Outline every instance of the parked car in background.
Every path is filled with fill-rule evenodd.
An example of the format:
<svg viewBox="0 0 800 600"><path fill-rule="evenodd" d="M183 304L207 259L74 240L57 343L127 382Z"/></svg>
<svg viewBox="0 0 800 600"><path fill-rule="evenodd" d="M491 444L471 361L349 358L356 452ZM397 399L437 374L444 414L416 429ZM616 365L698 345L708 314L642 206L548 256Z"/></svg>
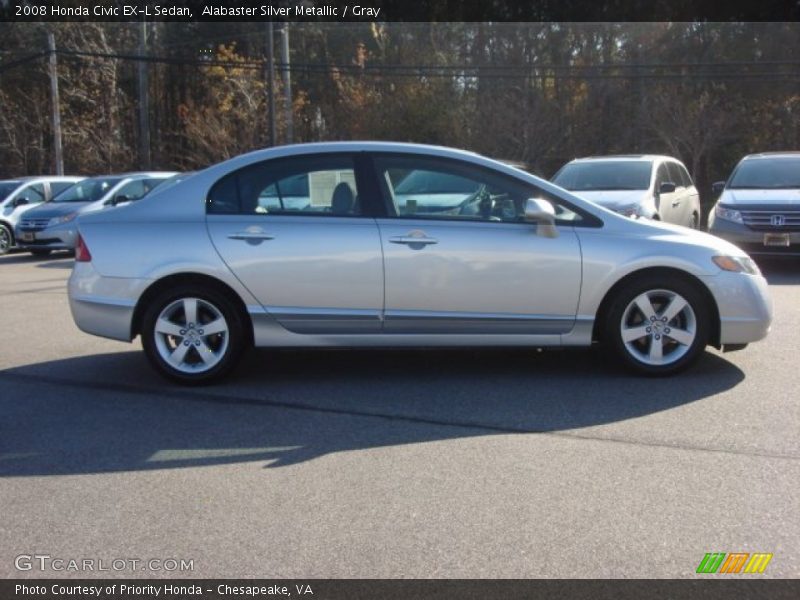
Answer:
<svg viewBox="0 0 800 600"><path fill-rule="evenodd" d="M772 313L766 282L751 259L737 247L711 235L671 225L622 217L533 175L476 154L440 147L378 142L345 142L283 146L250 153L211 167L124 208L82 215L75 262L68 286L72 315L79 328L88 333L129 342L139 334L147 357L161 374L185 384L206 383L229 372L246 346L587 346L600 341L629 368L648 375L670 375L690 365L708 345L736 350L767 335ZM314 200L302 208L281 204L281 189L305 180L296 193ZM457 204L441 198L452 191L462 199ZM265 195L279 201L264 204Z"/></svg>
<svg viewBox="0 0 800 600"><path fill-rule="evenodd" d="M45 255L54 250L74 250L77 238L76 218L82 213L95 211L137 200L164 181L177 174L173 172L148 172L94 177L82 180L61 193L50 202L27 212L17 225L16 234L19 247L36 255Z"/></svg>
<svg viewBox="0 0 800 600"><path fill-rule="evenodd" d="M709 217L709 228L710 232L734 243L753 255L800 255L800 152L782 152L778 153L762 153L745 156L737 165L727 182L721 181L713 185L714 192L720 195Z"/></svg>
<svg viewBox="0 0 800 600"><path fill-rule="evenodd" d="M82 179L81 177L61 176L39 176L35 177L27 177L0 181L0 255L4 254L15 245L15 229L22 215L37 206L48 201L65 189Z"/></svg>
<svg viewBox="0 0 800 600"><path fill-rule="evenodd" d="M620 155L582 158L573 160L562 167L552 179L554 183L582 197L626 216L635 217L644 217L685 226L695 229L700 226L702 213L698 192L684 164L673 157L656 155Z"/></svg>

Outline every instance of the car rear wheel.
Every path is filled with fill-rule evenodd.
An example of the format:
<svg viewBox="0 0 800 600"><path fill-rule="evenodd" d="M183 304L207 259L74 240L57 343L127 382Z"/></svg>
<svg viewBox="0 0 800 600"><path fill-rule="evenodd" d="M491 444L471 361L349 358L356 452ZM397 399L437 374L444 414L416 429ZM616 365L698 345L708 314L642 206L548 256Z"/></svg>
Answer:
<svg viewBox="0 0 800 600"><path fill-rule="evenodd" d="M6 254L10 249L13 244L13 236L9 228L5 224L0 224L0 255Z"/></svg>
<svg viewBox="0 0 800 600"><path fill-rule="evenodd" d="M668 375L681 371L693 363L703 351L708 341L709 329L709 311L703 296L694 285L684 280L661 277L643 277L632 282L619 291L608 311L604 338L625 365L636 372L653 376Z"/></svg>
<svg viewBox="0 0 800 600"><path fill-rule="evenodd" d="M215 290L192 286L182 286L160 294L150 305L142 317L142 341L145 352L152 365L163 375L177 382L189 385L205 384L224 377L234 368L245 345L244 324L239 310L229 298Z"/></svg>

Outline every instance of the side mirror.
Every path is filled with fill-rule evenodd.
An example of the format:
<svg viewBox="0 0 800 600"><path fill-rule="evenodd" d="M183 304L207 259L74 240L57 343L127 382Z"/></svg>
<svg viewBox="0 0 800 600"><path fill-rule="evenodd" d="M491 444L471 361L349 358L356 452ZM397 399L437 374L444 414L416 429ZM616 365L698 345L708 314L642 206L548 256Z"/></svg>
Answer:
<svg viewBox="0 0 800 600"><path fill-rule="evenodd" d="M129 197L125 195L117 195L110 200L110 205L115 206L119 204L126 203L130 201Z"/></svg>
<svg viewBox="0 0 800 600"><path fill-rule="evenodd" d="M718 195L722 194L724 190L726 182L724 181L718 181L713 183L712 184L712 190L713 194Z"/></svg>
<svg viewBox="0 0 800 600"><path fill-rule="evenodd" d="M659 188L659 194L666 194L675 192L676 188L676 184L672 182L662 182Z"/></svg>
<svg viewBox="0 0 800 600"><path fill-rule="evenodd" d="M526 200L524 210L524 217L525 221L537 224L537 235L553 238L558 236L558 230L555 226L555 209L551 202L543 199L535 198L530 198Z"/></svg>
<svg viewBox="0 0 800 600"><path fill-rule="evenodd" d="M14 206L17 207L29 204L30 203L30 199L28 197L22 196L21 197L17 197L14 201Z"/></svg>

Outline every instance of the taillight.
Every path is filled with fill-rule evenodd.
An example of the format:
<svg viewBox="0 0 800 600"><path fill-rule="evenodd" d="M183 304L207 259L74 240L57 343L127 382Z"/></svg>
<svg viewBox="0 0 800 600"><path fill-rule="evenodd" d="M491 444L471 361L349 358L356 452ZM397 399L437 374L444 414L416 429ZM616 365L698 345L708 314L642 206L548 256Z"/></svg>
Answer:
<svg viewBox="0 0 800 600"><path fill-rule="evenodd" d="M89 262L93 259L87 245L81 235L79 233L75 254L75 260L78 262Z"/></svg>

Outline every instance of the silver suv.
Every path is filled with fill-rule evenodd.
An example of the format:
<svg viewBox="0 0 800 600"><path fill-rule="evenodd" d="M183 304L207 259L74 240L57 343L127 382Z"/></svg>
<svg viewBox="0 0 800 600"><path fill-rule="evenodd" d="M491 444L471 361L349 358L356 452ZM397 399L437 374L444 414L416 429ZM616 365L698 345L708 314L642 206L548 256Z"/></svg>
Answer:
<svg viewBox="0 0 800 600"><path fill-rule="evenodd" d="M698 228L701 221L701 210L698 192L685 166L678 160L669 156L653 155L619 155L576 159L563 166L552 179L554 183L588 200L629 217L644 217L689 227L694 229Z"/></svg>
<svg viewBox="0 0 800 600"><path fill-rule="evenodd" d="M718 182L713 185L714 193L721 194L709 218L709 232L734 243L753 255L800 255L800 153L796 152L752 154L744 157L736 167L727 182Z"/></svg>
<svg viewBox="0 0 800 600"><path fill-rule="evenodd" d="M22 215L31 209L47 201L76 182L81 180L81 177L49 176L19 178L0 181L0 255L5 254L15 243L14 230Z"/></svg>

